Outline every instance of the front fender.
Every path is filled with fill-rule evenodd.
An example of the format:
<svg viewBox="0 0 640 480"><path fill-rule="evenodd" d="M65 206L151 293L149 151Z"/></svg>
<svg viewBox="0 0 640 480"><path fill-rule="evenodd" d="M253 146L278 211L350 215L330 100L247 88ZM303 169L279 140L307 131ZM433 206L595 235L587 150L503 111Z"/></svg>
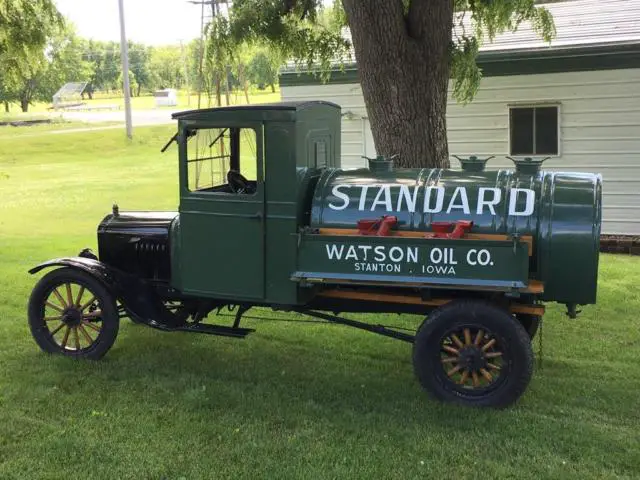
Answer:
<svg viewBox="0 0 640 480"><path fill-rule="evenodd" d="M31 275L37 273L44 269L56 266L62 266L69 267L84 271L88 273L101 282L114 294L119 297L120 295L117 279L118 275L117 272L98 260L84 257L67 257L49 260L32 268L28 271Z"/></svg>
<svg viewBox="0 0 640 480"><path fill-rule="evenodd" d="M162 308L162 304L151 285L119 270L109 266L95 259L83 257L67 257L49 260L36 266L29 270L29 274L34 274L44 269L57 266L68 267L84 271L101 282L122 305L129 316L137 321L158 327L164 325Z"/></svg>

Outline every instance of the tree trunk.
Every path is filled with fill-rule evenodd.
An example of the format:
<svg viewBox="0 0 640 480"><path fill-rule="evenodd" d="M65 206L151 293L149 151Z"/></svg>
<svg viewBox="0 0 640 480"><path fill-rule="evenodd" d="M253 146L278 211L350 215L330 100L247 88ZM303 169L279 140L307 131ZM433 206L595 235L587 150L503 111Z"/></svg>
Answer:
<svg viewBox="0 0 640 480"><path fill-rule="evenodd" d="M430 167L449 168L449 161L446 126L446 110L449 72L449 46L451 39L453 8L453 0L412 0L406 13L402 1L378 0L342 0L350 28L363 94L378 155L392 156L396 154L395 165L405 167Z"/></svg>
<svg viewBox="0 0 640 480"><path fill-rule="evenodd" d="M270 84L271 92L274 93L276 92L275 87L276 86L272 83Z"/></svg>
<svg viewBox="0 0 640 480"><path fill-rule="evenodd" d="M228 76L229 74L228 67L224 66L224 77L223 81L226 104L228 107L230 104L230 96L229 87Z"/></svg>
<svg viewBox="0 0 640 480"><path fill-rule="evenodd" d="M3 101L4 105L5 113L10 113L10 111L9 102L7 101Z"/></svg>
<svg viewBox="0 0 640 480"><path fill-rule="evenodd" d="M222 106L221 93L221 80L219 76L217 76L215 85L216 91L216 106Z"/></svg>
<svg viewBox="0 0 640 480"><path fill-rule="evenodd" d="M29 105L29 101L27 98L23 97L20 99L20 103L22 112L28 112Z"/></svg>
<svg viewBox="0 0 640 480"><path fill-rule="evenodd" d="M136 96L138 97L140 96L141 86L138 82L137 89L137 91Z"/></svg>

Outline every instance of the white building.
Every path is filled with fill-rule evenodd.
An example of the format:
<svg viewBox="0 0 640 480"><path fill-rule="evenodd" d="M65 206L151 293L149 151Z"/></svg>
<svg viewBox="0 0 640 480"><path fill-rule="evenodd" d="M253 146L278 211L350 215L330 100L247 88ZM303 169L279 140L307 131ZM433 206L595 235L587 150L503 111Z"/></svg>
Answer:
<svg viewBox="0 0 640 480"><path fill-rule="evenodd" d="M603 174L603 234L640 234L640 85L640 0L580 0L546 5L554 16L558 34L550 45L542 41L525 24L516 32L501 35L481 49L479 61L484 76L474 102L463 106L449 99L447 117L449 148L451 155L496 155L487 168L513 168L513 163L504 156L552 156L544 165L544 169L595 172ZM285 69L280 75L282 100L320 99L334 102L342 106L342 162L344 167L365 166L361 155L375 156L375 149L355 64L350 64L343 72L335 71L328 83L322 84L317 77ZM452 167L458 167L457 161L452 158Z"/></svg>

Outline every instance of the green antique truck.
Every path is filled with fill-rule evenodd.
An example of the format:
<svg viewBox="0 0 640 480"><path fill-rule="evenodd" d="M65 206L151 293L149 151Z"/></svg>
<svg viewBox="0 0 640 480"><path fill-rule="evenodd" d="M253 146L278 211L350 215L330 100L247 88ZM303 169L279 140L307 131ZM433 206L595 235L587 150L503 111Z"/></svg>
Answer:
<svg viewBox="0 0 640 480"><path fill-rule="evenodd" d="M77 257L53 259L34 267L30 274L55 266L37 282L29 300L28 315L32 336L43 351L97 360L115 343L121 317L165 331L195 332L243 338L253 330L240 326L244 312L256 306L305 314L413 343L413 366L419 383L436 399L475 406L506 407L525 392L534 368L531 342L545 310L544 302L562 302L574 318L579 306L596 302L601 208L601 177L595 174L544 172L539 159L514 159L514 170L485 171L486 158L461 158L461 169L400 169L388 158L369 159L368 168L341 169L340 107L334 104L316 101L201 109L174 114L178 131L163 150L175 141L179 155L179 212L121 212L116 205L97 227L98 253L84 248ZM345 318L347 312L385 312L417 314L426 317L413 333ZM236 309L233 325L220 325L206 322L223 308Z"/></svg>

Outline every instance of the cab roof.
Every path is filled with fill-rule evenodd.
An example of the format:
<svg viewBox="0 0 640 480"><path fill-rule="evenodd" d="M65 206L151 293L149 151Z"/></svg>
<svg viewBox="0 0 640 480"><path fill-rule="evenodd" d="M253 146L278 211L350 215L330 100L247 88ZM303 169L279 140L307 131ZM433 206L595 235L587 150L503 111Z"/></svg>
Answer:
<svg viewBox="0 0 640 480"><path fill-rule="evenodd" d="M290 101L286 102L267 103L248 105L236 105L202 109L198 109L172 113L172 119L183 120L200 120L210 118L220 118L221 115L225 116L232 112L236 112L243 117L247 115L254 115L258 118L278 117L285 112L295 112L311 108L323 107L331 107L340 109L340 106L334 103L323 101Z"/></svg>

